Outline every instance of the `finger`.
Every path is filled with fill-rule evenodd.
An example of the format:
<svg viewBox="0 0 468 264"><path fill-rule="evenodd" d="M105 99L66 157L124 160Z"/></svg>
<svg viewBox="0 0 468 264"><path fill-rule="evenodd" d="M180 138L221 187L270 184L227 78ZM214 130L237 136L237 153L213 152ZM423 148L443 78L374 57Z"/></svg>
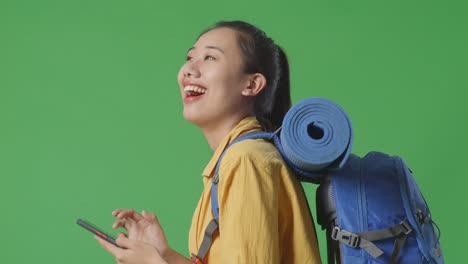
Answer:
<svg viewBox="0 0 468 264"><path fill-rule="evenodd" d="M130 218L126 218L125 221L126 221L124 227L129 234L137 234L139 233L139 229L138 225L136 221Z"/></svg>
<svg viewBox="0 0 468 264"><path fill-rule="evenodd" d="M113 229L118 229L116 228L122 227L126 229L128 229L125 226L127 222L127 219L118 219L120 220L116 220L112 226Z"/></svg>
<svg viewBox="0 0 468 264"><path fill-rule="evenodd" d="M155 221L159 223L157 216L155 214L149 213L144 210L142 212L143 217L148 220Z"/></svg>
<svg viewBox="0 0 468 264"><path fill-rule="evenodd" d="M124 211L123 211L118 214L118 218L129 218L133 219L137 221L141 220L143 218L140 214L133 210L126 210Z"/></svg>
<svg viewBox="0 0 468 264"><path fill-rule="evenodd" d="M135 227L136 227L136 221L130 218L126 218L118 220L113 224L113 228L116 229L120 227L124 228L125 230L129 232L131 230Z"/></svg>
<svg viewBox="0 0 468 264"><path fill-rule="evenodd" d="M131 210L129 209L117 208L119 209L115 209L112 213L113 216L116 217L117 217L117 215L123 211L127 210Z"/></svg>
<svg viewBox="0 0 468 264"><path fill-rule="evenodd" d="M121 209L117 209L112 212L112 214L114 217L118 217L123 214L129 214L127 213L134 211L131 209L125 209L119 208Z"/></svg>
<svg viewBox="0 0 468 264"><path fill-rule="evenodd" d="M125 211L131 210L133 209L128 209L118 208L113 211L112 212L112 216L116 217L120 212Z"/></svg>
<svg viewBox="0 0 468 264"><path fill-rule="evenodd" d="M106 251L115 256L122 254L122 250L124 249L121 249L108 242L96 235L95 234L95 238L98 242Z"/></svg>
<svg viewBox="0 0 468 264"><path fill-rule="evenodd" d="M123 209L114 209L116 210L112 211L112 216L116 217L115 216Z"/></svg>
<svg viewBox="0 0 468 264"><path fill-rule="evenodd" d="M141 220L142 218L142 216L132 209L121 209L117 211L114 216L120 219L127 218L131 218L137 221Z"/></svg>
<svg viewBox="0 0 468 264"><path fill-rule="evenodd" d="M136 241L128 238L124 235L124 234L120 233L116 240L117 245L118 245L123 248L131 249L135 247L135 245Z"/></svg>
<svg viewBox="0 0 468 264"><path fill-rule="evenodd" d="M149 214L144 210L142 210L142 215L145 219L149 219Z"/></svg>

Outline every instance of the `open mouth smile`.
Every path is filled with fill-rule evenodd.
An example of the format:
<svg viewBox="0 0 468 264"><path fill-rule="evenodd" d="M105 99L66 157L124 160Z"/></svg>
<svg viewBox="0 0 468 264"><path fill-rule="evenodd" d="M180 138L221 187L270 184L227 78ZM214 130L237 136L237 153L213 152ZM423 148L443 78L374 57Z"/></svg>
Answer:
<svg viewBox="0 0 468 264"><path fill-rule="evenodd" d="M207 92L207 89L197 85L189 84L185 86L184 87L184 91L185 95L184 98L184 102L190 102L200 98Z"/></svg>

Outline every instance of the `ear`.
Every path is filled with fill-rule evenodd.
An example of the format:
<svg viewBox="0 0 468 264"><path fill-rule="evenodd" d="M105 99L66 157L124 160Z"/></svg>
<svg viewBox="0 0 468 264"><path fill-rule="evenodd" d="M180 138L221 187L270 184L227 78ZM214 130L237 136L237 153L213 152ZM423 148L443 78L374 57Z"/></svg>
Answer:
<svg viewBox="0 0 468 264"><path fill-rule="evenodd" d="M257 95L265 88L266 84L266 79L263 74L257 73L256 73L249 76L247 85L246 86L242 92L242 95L247 96L255 96Z"/></svg>

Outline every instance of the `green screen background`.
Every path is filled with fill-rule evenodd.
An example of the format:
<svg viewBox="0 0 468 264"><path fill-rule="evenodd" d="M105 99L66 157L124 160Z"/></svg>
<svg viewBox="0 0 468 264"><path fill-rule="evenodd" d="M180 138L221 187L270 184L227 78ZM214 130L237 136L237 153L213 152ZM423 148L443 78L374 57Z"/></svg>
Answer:
<svg viewBox="0 0 468 264"><path fill-rule="evenodd" d="M442 231L441 241L447 263L462 263L465 255L463 238L467 235L465 224L468 213L466 152L467 116L466 95L468 66L467 4L451 2L404 1L400 3L384 1L354 2L217 1L174 2L105 0L59 1L0 0L0 226L0 262L8 263L116 263L94 240L92 236L75 224L77 218L85 218L115 235L110 227L113 222L111 211L119 207L145 209L158 215L172 247L188 256L187 240L192 214L202 190L201 173L212 153L200 131L182 118L182 106L176 75L185 58L186 52L201 31L218 20L243 19L258 25L285 48L290 60L293 102L312 96L326 97L339 103L351 116L355 133L353 152L362 155L373 149L401 155L410 165L430 207L434 218ZM313 211L315 185L305 184ZM324 233L319 232L322 256L325 261Z"/></svg>

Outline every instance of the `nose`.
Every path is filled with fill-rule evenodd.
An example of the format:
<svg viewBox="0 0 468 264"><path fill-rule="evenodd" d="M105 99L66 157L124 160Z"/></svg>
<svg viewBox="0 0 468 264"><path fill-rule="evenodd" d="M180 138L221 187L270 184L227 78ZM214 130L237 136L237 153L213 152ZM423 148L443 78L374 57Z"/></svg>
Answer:
<svg viewBox="0 0 468 264"><path fill-rule="evenodd" d="M184 65L182 69L182 70L184 77L199 77L200 75L199 64L198 66L197 60L192 60L194 61L187 61Z"/></svg>

